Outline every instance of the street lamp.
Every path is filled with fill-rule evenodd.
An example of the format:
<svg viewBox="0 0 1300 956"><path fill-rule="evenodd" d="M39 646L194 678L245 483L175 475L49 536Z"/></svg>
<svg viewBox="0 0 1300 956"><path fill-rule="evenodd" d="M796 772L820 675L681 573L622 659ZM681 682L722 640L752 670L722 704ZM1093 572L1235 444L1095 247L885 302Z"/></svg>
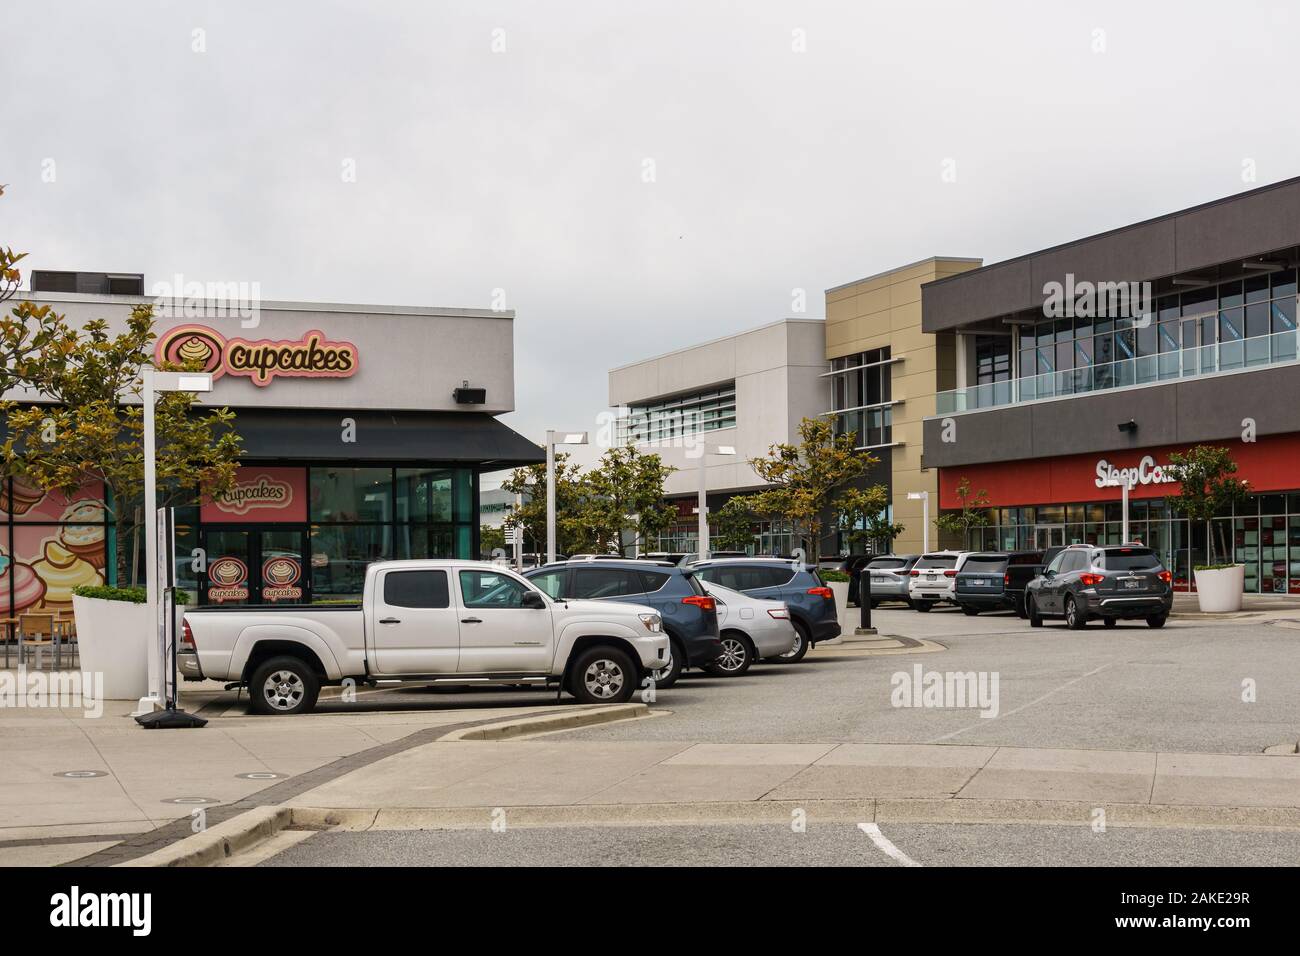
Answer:
<svg viewBox="0 0 1300 956"><path fill-rule="evenodd" d="M546 465L547 487L546 491L547 523L547 563L556 561L556 543L557 539L556 512L555 446L560 445L586 445L588 441L588 432L559 432L548 429L546 443Z"/></svg>
<svg viewBox="0 0 1300 956"><path fill-rule="evenodd" d="M698 479L698 547L700 560L707 560L709 549L709 530L707 500L707 481L706 460L708 455L735 456L736 450L734 446L722 445L710 447L702 442L699 458Z"/></svg>
<svg viewBox="0 0 1300 956"><path fill-rule="evenodd" d="M155 395L159 392L180 392L205 393L213 391L212 374L199 372L160 372L146 365L142 375L144 500L146 567L146 603L149 610L149 619L155 623L157 629L155 645L149 655L149 693L138 701L137 713L148 713L161 709L165 704L165 685L167 669L166 623L159 620L158 558L155 411Z"/></svg>
<svg viewBox="0 0 1300 956"><path fill-rule="evenodd" d="M906 497L910 500L921 500L923 504L923 553L929 553L929 491L921 491L919 492L909 492Z"/></svg>

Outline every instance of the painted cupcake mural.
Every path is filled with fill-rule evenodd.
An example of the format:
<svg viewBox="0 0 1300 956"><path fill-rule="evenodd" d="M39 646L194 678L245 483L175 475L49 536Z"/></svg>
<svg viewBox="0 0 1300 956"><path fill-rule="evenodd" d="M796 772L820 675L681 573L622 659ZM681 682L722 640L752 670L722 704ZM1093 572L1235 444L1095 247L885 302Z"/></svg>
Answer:
<svg viewBox="0 0 1300 956"><path fill-rule="evenodd" d="M44 583L45 591L42 608L53 611L72 609L73 588L80 586L91 586L103 583L102 574L92 564L67 549L57 539L49 539L44 543L43 556L31 566Z"/></svg>
<svg viewBox="0 0 1300 956"><path fill-rule="evenodd" d="M13 599L13 613L16 615L35 608L43 598L46 591L46 586L32 567L12 559L4 549L0 547L0 601L6 609L11 595Z"/></svg>
<svg viewBox="0 0 1300 956"><path fill-rule="evenodd" d="M95 502L80 502L66 509L62 516L61 520L68 523L61 529L60 543L71 553L87 561L97 569L102 571L106 565L105 532L102 523L76 523L80 522L101 522L103 513L102 506Z"/></svg>
<svg viewBox="0 0 1300 956"><path fill-rule="evenodd" d="M45 496L45 491L19 477L14 477L12 484L10 510L13 515L20 516L24 515L43 500Z"/></svg>

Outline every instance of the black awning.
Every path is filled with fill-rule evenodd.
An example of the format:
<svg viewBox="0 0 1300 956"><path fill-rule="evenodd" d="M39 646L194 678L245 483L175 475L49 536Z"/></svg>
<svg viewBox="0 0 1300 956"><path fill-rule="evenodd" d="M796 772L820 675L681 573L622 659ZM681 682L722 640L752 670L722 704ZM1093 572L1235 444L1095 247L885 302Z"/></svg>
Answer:
<svg viewBox="0 0 1300 956"><path fill-rule="evenodd" d="M487 413L476 412L389 412L300 409L233 408L236 418L235 431L243 438L244 457L257 460L412 462L458 463L472 466L479 471L490 471L544 462L545 451ZM343 442L344 418L355 422L355 442Z"/></svg>

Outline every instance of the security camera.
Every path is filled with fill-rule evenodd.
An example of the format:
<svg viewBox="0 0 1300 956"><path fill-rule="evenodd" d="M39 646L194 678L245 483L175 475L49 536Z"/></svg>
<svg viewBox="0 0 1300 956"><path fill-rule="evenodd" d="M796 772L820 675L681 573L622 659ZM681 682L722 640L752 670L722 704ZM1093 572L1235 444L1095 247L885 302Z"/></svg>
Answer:
<svg viewBox="0 0 1300 956"><path fill-rule="evenodd" d="M1136 432L1138 426L1135 420L1131 419L1126 422L1122 422L1118 424L1118 430L1123 433L1128 432Z"/></svg>

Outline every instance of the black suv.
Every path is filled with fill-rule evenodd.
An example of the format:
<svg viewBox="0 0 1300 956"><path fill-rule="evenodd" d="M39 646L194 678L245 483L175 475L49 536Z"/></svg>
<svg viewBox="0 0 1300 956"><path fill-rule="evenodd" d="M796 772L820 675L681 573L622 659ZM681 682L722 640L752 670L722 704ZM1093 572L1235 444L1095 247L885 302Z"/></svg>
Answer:
<svg viewBox="0 0 1300 956"><path fill-rule="evenodd" d="M974 616L982 611L1013 610L1023 617L1023 604L1024 590L1029 582L1043 572L1043 553L1036 551L1019 552L984 552L971 554L956 577L954 596L957 603L967 615Z"/></svg>
<svg viewBox="0 0 1300 956"><path fill-rule="evenodd" d="M1151 628L1163 628L1172 607L1171 573L1163 567L1153 549L1137 544L1118 546L1072 545L1064 548L1050 563L1044 572L1026 587L1025 605L1031 626L1040 628L1044 617L1063 617L1070 629L1082 629L1091 618L1101 618L1107 627L1115 626L1117 619L1144 619Z"/></svg>
<svg viewBox="0 0 1300 956"><path fill-rule="evenodd" d="M722 654L715 600L707 594L692 570L667 563L611 557L574 560L544 566L524 572L524 576L555 599L607 600L645 605L659 613L671 643L670 660L664 668L650 673L658 688L667 688L675 684L685 666L702 668L718 659Z"/></svg>
<svg viewBox="0 0 1300 956"><path fill-rule="evenodd" d="M708 560L691 565L706 582L713 583L759 598L782 601L787 605L798 639L791 651L770 660L788 663L800 661L812 645L840 636L840 626L833 591L822 581L816 568L791 560L776 558L732 558Z"/></svg>

